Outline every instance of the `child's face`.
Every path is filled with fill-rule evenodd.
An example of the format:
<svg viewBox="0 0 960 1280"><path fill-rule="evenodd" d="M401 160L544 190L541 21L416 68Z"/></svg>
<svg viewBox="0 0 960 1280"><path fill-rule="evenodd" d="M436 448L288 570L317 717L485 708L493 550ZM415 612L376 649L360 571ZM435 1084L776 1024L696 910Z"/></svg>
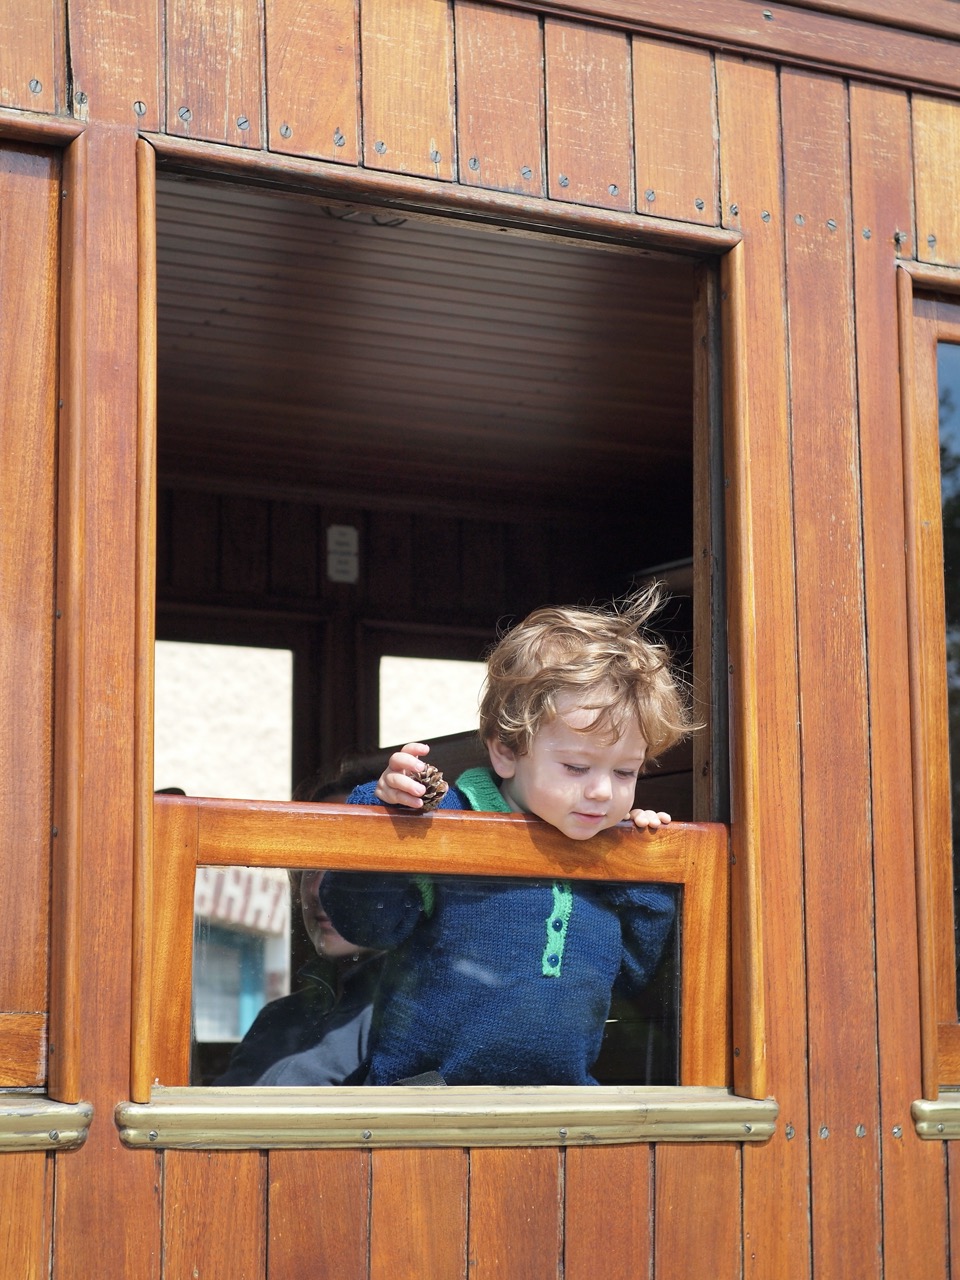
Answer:
<svg viewBox="0 0 960 1280"><path fill-rule="evenodd" d="M520 756L493 739L487 743L492 765L502 780L501 792L514 811L536 814L572 839L586 839L624 820L634 806L635 781L646 756L647 744L636 724L631 722L617 741L611 743L608 731L582 729L594 719L594 713L573 707L565 710L561 701L556 718L543 726L533 739L527 754Z"/></svg>
<svg viewBox="0 0 960 1280"><path fill-rule="evenodd" d="M324 871L319 869L302 871L300 881L300 896L302 917L305 929L318 954L332 960L359 953L360 948L340 935L327 917L319 897L319 891Z"/></svg>

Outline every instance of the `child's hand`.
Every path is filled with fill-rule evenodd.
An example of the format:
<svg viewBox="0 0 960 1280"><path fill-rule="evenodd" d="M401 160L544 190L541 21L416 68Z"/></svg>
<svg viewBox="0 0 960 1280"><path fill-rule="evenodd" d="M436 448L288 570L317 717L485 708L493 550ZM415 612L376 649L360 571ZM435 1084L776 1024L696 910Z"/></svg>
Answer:
<svg viewBox="0 0 960 1280"><path fill-rule="evenodd" d="M428 755L429 746L422 743L409 743L389 758L387 766L376 785L375 794L384 804L404 806L417 809L422 807L422 796L427 788L417 779L423 767L419 757Z"/></svg>
<svg viewBox="0 0 960 1280"><path fill-rule="evenodd" d="M661 826L671 824L671 815L664 812L658 812L642 809L634 809L628 815L629 819L640 829L658 830Z"/></svg>

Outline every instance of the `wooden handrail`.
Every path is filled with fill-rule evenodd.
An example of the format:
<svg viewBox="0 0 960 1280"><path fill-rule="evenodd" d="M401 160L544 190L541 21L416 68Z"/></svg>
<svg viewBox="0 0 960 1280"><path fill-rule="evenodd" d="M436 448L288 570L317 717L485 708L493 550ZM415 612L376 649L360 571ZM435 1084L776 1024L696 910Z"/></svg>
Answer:
<svg viewBox="0 0 960 1280"><path fill-rule="evenodd" d="M681 1083L724 1086L728 1081L729 1010L728 831L722 824L674 824L656 833L640 832L627 823L585 841L572 841L535 817L440 811L429 816L365 806L204 799L162 795L154 800L153 944L134 977L139 1024L135 1027L134 1101L147 1102L152 1084L183 1085L189 1082L189 1056L194 877L197 865L234 865L282 868L322 867L361 870L670 883L683 887L681 994Z"/></svg>

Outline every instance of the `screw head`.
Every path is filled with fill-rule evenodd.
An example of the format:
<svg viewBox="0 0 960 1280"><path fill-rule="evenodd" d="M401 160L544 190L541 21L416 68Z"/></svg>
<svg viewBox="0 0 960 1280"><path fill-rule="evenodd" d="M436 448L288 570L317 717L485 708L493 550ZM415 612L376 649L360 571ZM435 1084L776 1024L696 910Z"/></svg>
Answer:
<svg viewBox="0 0 960 1280"><path fill-rule="evenodd" d="M471 156L468 161L468 167L471 171L476 172L480 169L480 162L478 156Z"/></svg>
<svg viewBox="0 0 960 1280"><path fill-rule="evenodd" d="M897 1138L901 1138L903 1133L902 1126L898 1125L895 1125L892 1130L893 1137Z"/></svg>
<svg viewBox="0 0 960 1280"><path fill-rule="evenodd" d="M85 105L88 101L88 95L83 91L78 91L75 96L76 98L76 102L80 105Z"/></svg>
<svg viewBox="0 0 960 1280"><path fill-rule="evenodd" d="M620 191L619 187L616 183L611 183L608 187L608 192L611 196L615 197L619 195Z"/></svg>
<svg viewBox="0 0 960 1280"><path fill-rule="evenodd" d="M29 85L30 91L35 94L39 94L42 89L42 82L38 79L34 78L30 80Z"/></svg>
<svg viewBox="0 0 960 1280"><path fill-rule="evenodd" d="M927 235L927 243L930 248L932 248L936 245L937 239L934 234Z"/></svg>
<svg viewBox="0 0 960 1280"><path fill-rule="evenodd" d="M730 206L730 214L733 216L738 216L739 212L739 205L736 203L732 203Z"/></svg>
<svg viewBox="0 0 960 1280"><path fill-rule="evenodd" d="M558 180L559 186L562 188L566 188L569 184L569 177L564 174L560 174Z"/></svg>
<svg viewBox="0 0 960 1280"><path fill-rule="evenodd" d="M178 115L181 121L188 124L192 119L192 110L187 106L181 106L178 111Z"/></svg>
<svg viewBox="0 0 960 1280"><path fill-rule="evenodd" d="M53 1129L48 1132L49 1139L53 1142L58 1142L60 1138L59 1130Z"/></svg>
<svg viewBox="0 0 960 1280"><path fill-rule="evenodd" d="M644 191L644 197L646 201L651 202L655 201L656 195L655 190L649 188Z"/></svg>
<svg viewBox="0 0 960 1280"><path fill-rule="evenodd" d="M525 165L520 170L522 178L529 180L532 176L532 171L531 167Z"/></svg>
<svg viewBox="0 0 960 1280"><path fill-rule="evenodd" d="M237 119L237 127L242 131L246 131L249 129L250 125L249 119L244 115L240 115Z"/></svg>
<svg viewBox="0 0 960 1280"><path fill-rule="evenodd" d="M439 150L433 149L430 153L430 157L431 161L435 164L439 163L441 159L441 154Z"/></svg>
<svg viewBox="0 0 960 1280"><path fill-rule="evenodd" d="M867 240L871 239L872 235L872 231L869 227L865 227L862 231L862 237Z"/></svg>
<svg viewBox="0 0 960 1280"><path fill-rule="evenodd" d="M761 213L761 220L765 223L770 223L772 214L767 210L763 210Z"/></svg>
<svg viewBox="0 0 960 1280"><path fill-rule="evenodd" d="M703 211L705 207L705 201L701 198L696 198L694 202L695 204L695 208L699 211Z"/></svg>
<svg viewBox="0 0 960 1280"><path fill-rule="evenodd" d="M380 155L384 155L387 150L386 143L379 139L374 145L375 152Z"/></svg>
<svg viewBox="0 0 960 1280"><path fill-rule="evenodd" d="M799 226L803 226L805 223L805 217L802 213L798 213L795 217L795 223Z"/></svg>
<svg viewBox="0 0 960 1280"><path fill-rule="evenodd" d="M819 1130L819 1137L824 1140L829 1138L829 1129L826 1125L822 1125Z"/></svg>
<svg viewBox="0 0 960 1280"><path fill-rule="evenodd" d="M292 127L286 122L280 125L279 130L280 136L285 139L292 137Z"/></svg>
<svg viewBox="0 0 960 1280"><path fill-rule="evenodd" d="M362 1130L362 1138L365 1140L369 1140L372 1136L372 1132L368 1129Z"/></svg>
<svg viewBox="0 0 960 1280"><path fill-rule="evenodd" d="M833 218L829 218L826 223L827 228L832 231L836 231L837 227L837 223Z"/></svg>
<svg viewBox="0 0 960 1280"><path fill-rule="evenodd" d="M139 100L134 102L133 107L135 114L139 117L143 117L146 113L146 105L143 101Z"/></svg>

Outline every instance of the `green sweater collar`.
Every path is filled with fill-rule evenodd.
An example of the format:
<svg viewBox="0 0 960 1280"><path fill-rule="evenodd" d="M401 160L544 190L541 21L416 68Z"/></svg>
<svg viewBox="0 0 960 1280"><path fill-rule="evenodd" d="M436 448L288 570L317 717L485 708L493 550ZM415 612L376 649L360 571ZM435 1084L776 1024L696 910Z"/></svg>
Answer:
<svg viewBox="0 0 960 1280"><path fill-rule="evenodd" d="M496 783L494 773L487 767L478 767L467 770L456 779L456 787L466 798L475 811L507 813L512 812Z"/></svg>

